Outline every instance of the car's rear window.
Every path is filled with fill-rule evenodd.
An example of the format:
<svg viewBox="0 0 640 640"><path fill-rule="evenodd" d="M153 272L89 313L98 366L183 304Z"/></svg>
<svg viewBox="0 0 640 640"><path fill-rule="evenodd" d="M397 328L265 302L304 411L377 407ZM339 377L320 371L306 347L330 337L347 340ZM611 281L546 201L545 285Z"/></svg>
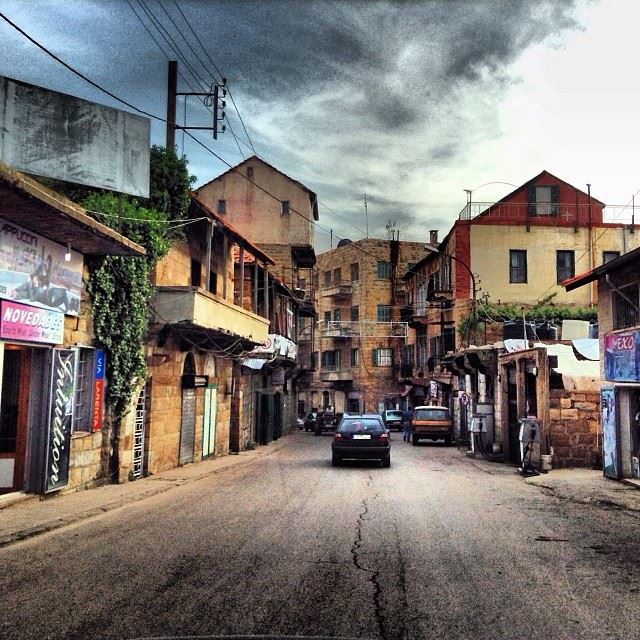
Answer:
<svg viewBox="0 0 640 640"><path fill-rule="evenodd" d="M417 420L449 420L449 414L448 410L444 409L416 409L414 411L413 418Z"/></svg>
<svg viewBox="0 0 640 640"><path fill-rule="evenodd" d="M362 433L380 433L385 431L383 424L378 420L374 418L358 418L354 419L344 419L339 429L339 432L347 434Z"/></svg>
<svg viewBox="0 0 640 640"><path fill-rule="evenodd" d="M402 419L402 411L397 411L393 410L395 411L386 411L386 419Z"/></svg>

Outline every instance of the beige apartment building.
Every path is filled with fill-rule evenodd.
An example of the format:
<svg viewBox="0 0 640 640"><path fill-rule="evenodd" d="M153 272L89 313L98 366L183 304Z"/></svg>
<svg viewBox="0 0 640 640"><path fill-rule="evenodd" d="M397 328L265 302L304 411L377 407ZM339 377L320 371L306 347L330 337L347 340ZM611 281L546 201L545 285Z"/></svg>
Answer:
<svg viewBox="0 0 640 640"><path fill-rule="evenodd" d="M386 408L405 407L404 386L397 381L401 354L406 342L407 323L401 321L400 311L405 302L404 286L400 278L405 271L424 257L424 243L374 239L342 240L337 248L320 254L314 272L314 285L317 319L314 328L308 327L313 343L312 364L313 374L305 388L299 390L300 410L330 408L338 412L378 412Z"/></svg>

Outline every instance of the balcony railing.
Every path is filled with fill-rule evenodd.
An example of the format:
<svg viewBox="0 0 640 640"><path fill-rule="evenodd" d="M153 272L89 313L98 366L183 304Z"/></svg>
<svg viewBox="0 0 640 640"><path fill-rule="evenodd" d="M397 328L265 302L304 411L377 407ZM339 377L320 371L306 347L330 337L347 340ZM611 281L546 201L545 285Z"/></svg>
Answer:
<svg viewBox="0 0 640 640"><path fill-rule="evenodd" d="M395 337L406 338L408 325L407 322L379 322L364 320L362 321L331 321L319 323L322 336L327 338L380 337Z"/></svg>
<svg viewBox="0 0 640 640"><path fill-rule="evenodd" d="M337 299L344 298L349 298L352 294L352 283L350 282L344 281L339 283L335 283L332 285L328 285L322 288L320 292L321 296L326 297L332 297Z"/></svg>
<svg viewBox="0 0 640 640"><path fill-rule="evenodd" d="M581 203L577 205L573 202L558 203L540 202L536 203L496 202L471 202L466 205L459 214L459 220L470 220L492 209L487 217L500 220L513 220L527 217L533 219L556 219L565 222L573 223L578 218L584 220L589 218L589 204ZM603 222L629 222L632 217L632 207L628 205L606 205L603 211ZM591 211L592 217L601 206L594 201L591 205Z"/></svg>

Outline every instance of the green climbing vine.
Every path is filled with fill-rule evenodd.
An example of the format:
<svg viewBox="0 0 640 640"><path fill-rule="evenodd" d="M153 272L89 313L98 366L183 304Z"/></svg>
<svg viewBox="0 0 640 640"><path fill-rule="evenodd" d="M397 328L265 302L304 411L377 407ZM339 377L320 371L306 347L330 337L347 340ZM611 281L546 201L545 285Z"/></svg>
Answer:
<svg viewBox="0 0 640 640"><path fill-rule="evenodd" d="M106 256L92 260L87 287L92 303L95 344L107 352L107 372L109 383L106 398L115 425L125 414L138 383L145 378L146 368L143 349L148 323L149 302L153 292L150 275L157 262L167 253L173 241L184 236L181 226L172 224L186 219L189 205L189 190L196 178L189 175L186 156L178 157L174 150L153 145L150 151L150 194L148 199L134 198L97 191L90 193L82 192L84 208L97 219L145 248L145 258Z"/></svg>
<svg viewBox="0 0 640 640"><path fill-rule="evenodd" d="M167 237L168 222L164 213L142 207L124 197L108 195L90 195L84 202L87 209L104 215L95 215L104 223L116 229L126 237L145 247L147 254L144 258L133 258L117 256L105 256L94 259L91 265L87 288L92 302L95 344L107 352L107 371L109 382L106 400L116 422L125 415L137 384L144 378L146 370L142 346L144 342L148 320L148 304L153 291L149 273L169 249L171 240Z"/></svg>

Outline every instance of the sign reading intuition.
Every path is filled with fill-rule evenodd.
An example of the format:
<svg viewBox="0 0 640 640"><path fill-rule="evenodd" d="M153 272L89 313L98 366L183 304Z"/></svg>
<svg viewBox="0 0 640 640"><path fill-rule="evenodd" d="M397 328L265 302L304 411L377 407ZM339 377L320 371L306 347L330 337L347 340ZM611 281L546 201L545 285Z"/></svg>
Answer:
<svg viewBox="0 0 640 640"><path fill-rule="evenodd" d="M45 492L50 492L63 488L68 484L69 466L69 455L73 415L73 406L76 360L77 351L70 349L53 349L52 376L50 394L50 405L46 457Z"/></svg>

